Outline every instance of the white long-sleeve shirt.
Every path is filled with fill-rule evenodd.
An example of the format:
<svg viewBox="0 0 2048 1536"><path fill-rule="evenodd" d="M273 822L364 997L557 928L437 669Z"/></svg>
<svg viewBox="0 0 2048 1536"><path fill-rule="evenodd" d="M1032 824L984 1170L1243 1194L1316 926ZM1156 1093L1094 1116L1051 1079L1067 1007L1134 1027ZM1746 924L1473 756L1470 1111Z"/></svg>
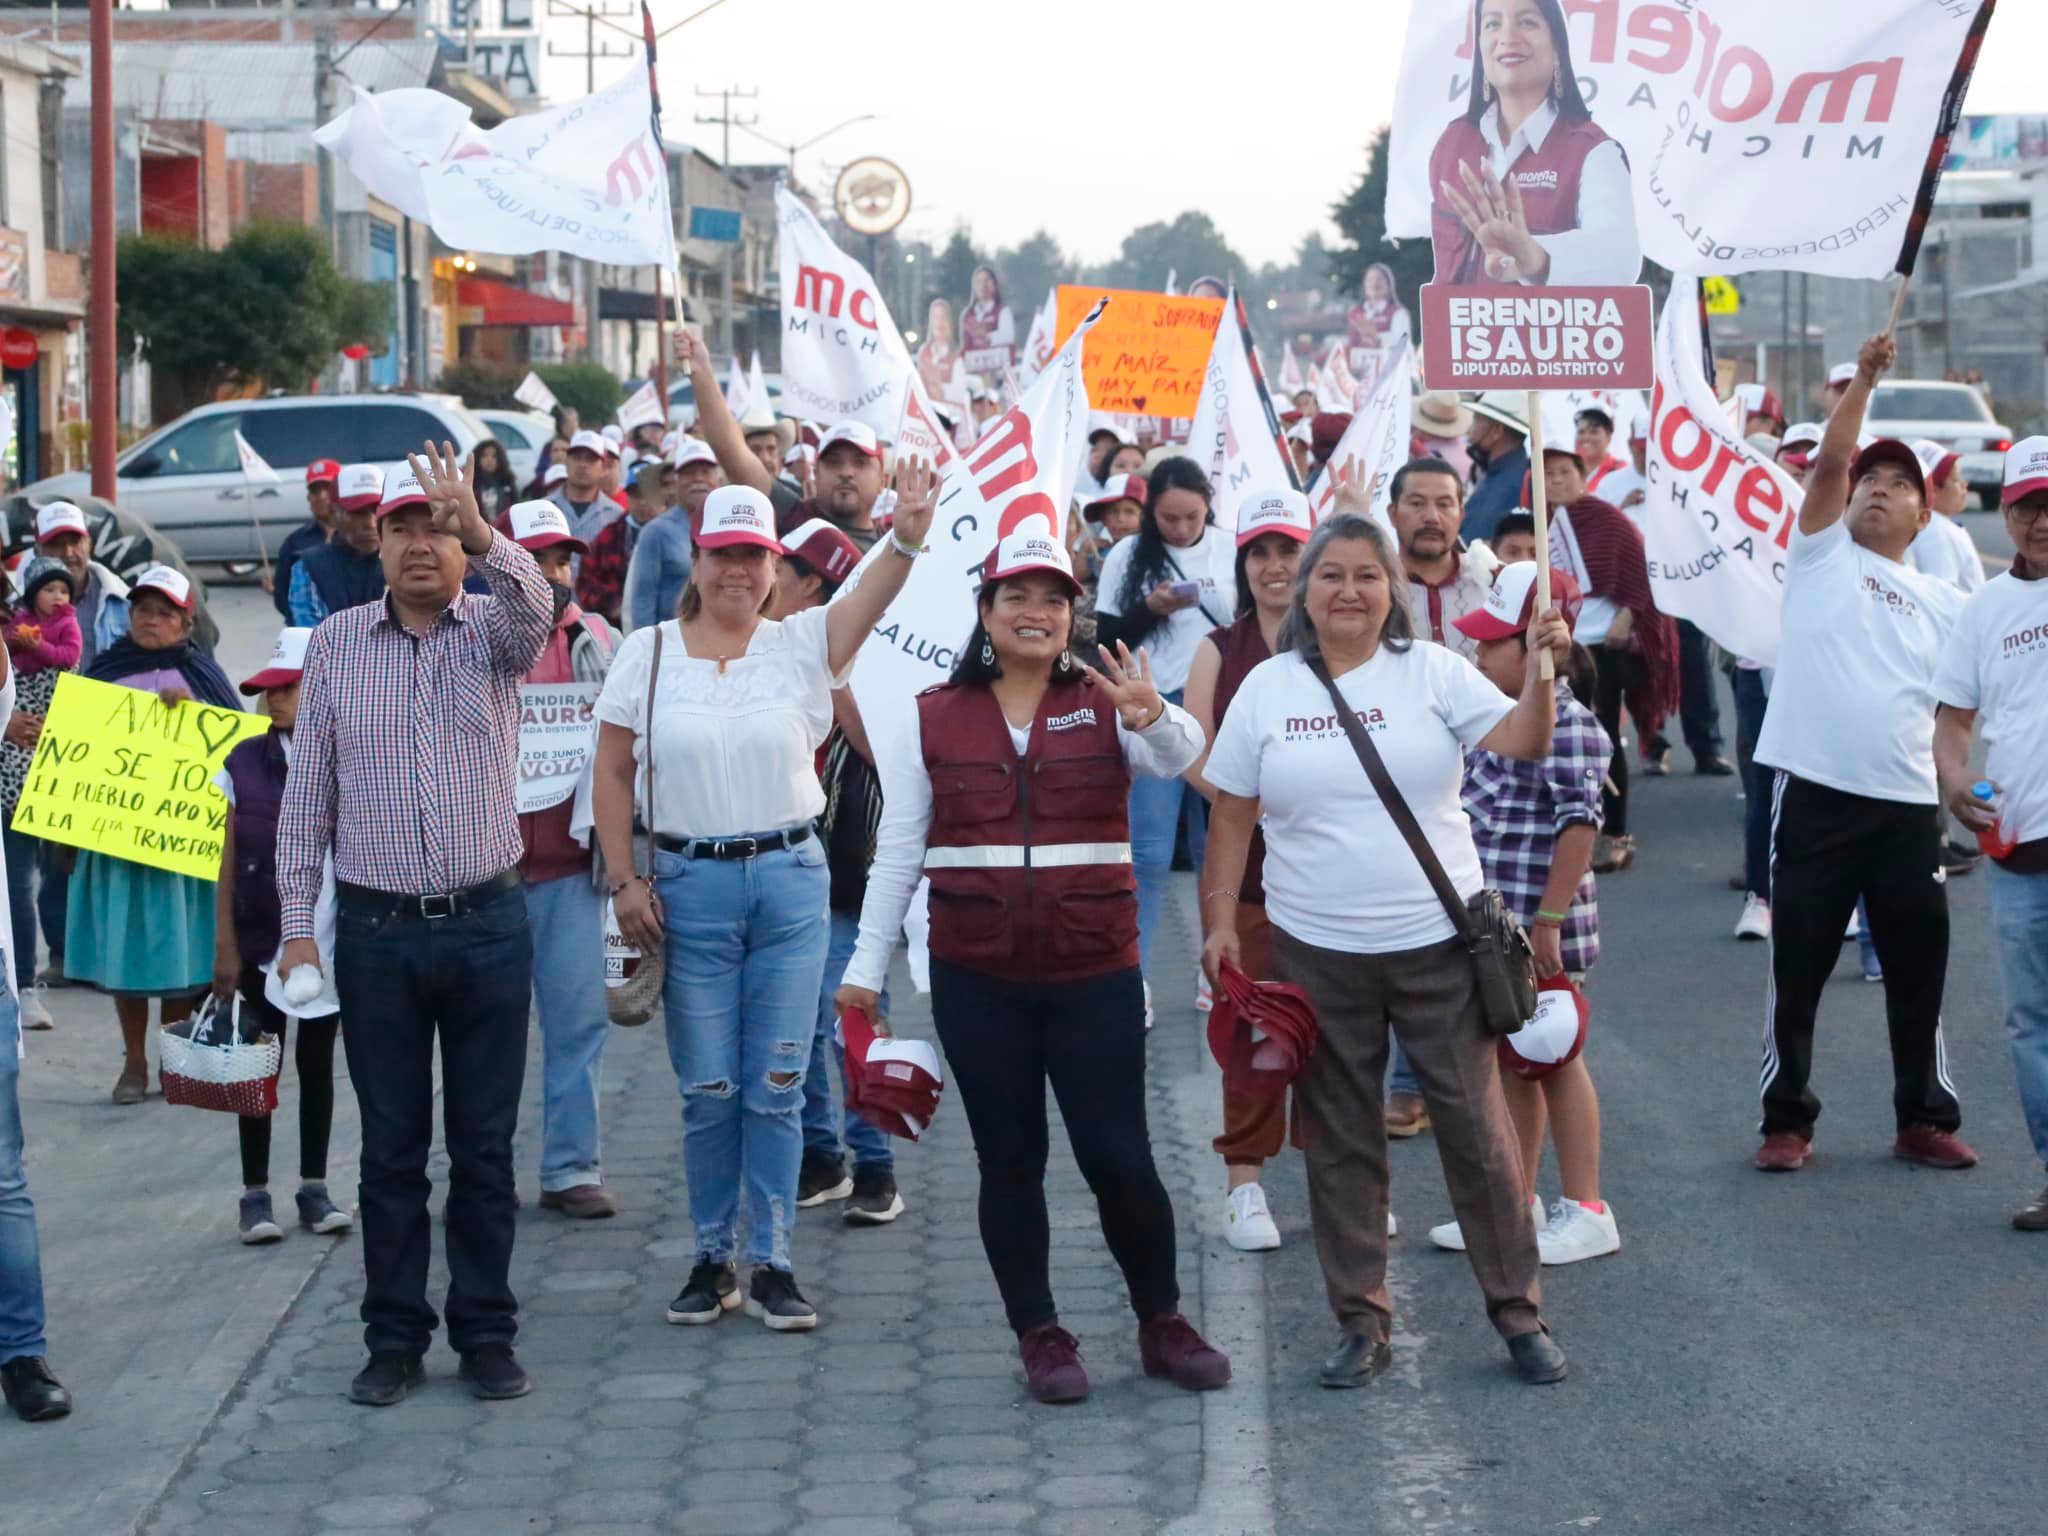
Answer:
<svg viewBox="0 0 2048 1536"><path fill-rule="evenodd" d="M884 808L877 828L875 857L869 872L855 953L844 974L844 984L879 991L886 980L888 961L923 874L927 838L933 810L933 794L921 738L922 714L916 714L918 740L881 773ZM1116 730L1125 762L1133 773L1173 778L1192 766L1202 754L1206 739L1199 724L1183 708L1168 702L1161 717L1141 732L1128 731L1119 717ZM1010 725L1011 740L1020 759L1028 749L1029 729Z"/></svg>

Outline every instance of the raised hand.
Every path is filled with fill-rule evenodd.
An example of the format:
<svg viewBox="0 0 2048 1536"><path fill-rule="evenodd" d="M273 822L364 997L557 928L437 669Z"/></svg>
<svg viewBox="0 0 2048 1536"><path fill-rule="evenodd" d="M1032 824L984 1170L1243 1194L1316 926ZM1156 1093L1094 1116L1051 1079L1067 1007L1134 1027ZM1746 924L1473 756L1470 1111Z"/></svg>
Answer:
<svg viewBox="0 0 2048 1536"><path fill-rule="evenodd" d="M1134 657L1127 645L1119 640L1113 652L1109 646L1098 647L1104 667L1086 669L1091 682L1105 694L1116 708L1127 731L1141 730L1157 722L1164 714L1165 704L1153 681L1148 655L1142 647Z"/></svg>
<svg viewBox="0 0 2048 1536"><path fill-rule="evenodd" d="M1350 456L1332 470L1333 512L1371 516L1376 498L1380 477L1376 474L1368 478L1355 456Z"/></svg>
<svg viewBox="0 0 2048 1536"><path fill-rule="evenodd" d="M1462 187L1440 181L1438 198L1456 215L1483 249L1485 276L1495 282L1541 281L1548 276L1549 258L1529 232L1520 193L1512 182L1502 182L1487 166L1461 163L1458 172Z"/></svg>
<svg viewBox="0 0 2048 1536"><path fill-rule="evenodd" d="M475 495L473 455L467 462L448 441L437 446L430 441L424 445L423 454L408 454L408 462L426 495L436 531L457 538L469 555L483 555L490 546L492 535Z"/></svg>
<svg viewBox="0 0 2048 1536"><path fill-rule="evenodd" d="M1859 352L1858 363L1858 375L1868 384L1875 385L1881 377L1895 366L1897 358L1896 341L1890 333L1879 333L1864 342Z"/></svg>
<svg viewBox="0 0 2048 1536"><path fill-rule="evenodd" d="M894 479L896 502L893 517L894 535L905 545L922 546L930 529L936 506L940 482L937 473L929 463L914 455L897 461Z"/></svg>

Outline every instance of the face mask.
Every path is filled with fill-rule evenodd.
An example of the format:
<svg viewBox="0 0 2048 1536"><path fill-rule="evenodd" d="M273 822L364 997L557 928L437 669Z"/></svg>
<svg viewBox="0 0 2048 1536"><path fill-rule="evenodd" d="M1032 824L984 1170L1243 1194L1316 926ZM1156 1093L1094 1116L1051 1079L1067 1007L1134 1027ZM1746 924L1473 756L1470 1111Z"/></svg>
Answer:
<svg viewBox="0 0 2048 1536"><path fill-rule="evenodd" d="M574 601L573 592L568 588L550 582L553 599L553 621L558 624L569 605Z"/></svg>

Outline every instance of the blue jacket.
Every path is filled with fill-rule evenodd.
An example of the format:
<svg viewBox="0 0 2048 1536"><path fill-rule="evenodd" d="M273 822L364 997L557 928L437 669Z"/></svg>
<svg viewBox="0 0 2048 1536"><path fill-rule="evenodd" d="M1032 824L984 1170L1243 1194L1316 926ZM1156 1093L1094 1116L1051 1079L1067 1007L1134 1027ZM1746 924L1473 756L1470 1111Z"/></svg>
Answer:
<svg viewBox="0 0 2048 1536"><path fill-rule="evenodd" d="M1524 446L1495 461L1489 468L1485 476L1466 499L1460 537L1468 543L1478 540L1490 541L1500 519L1522 505L1522 483L1529 470L1531 460Z"/></svg>
<svg viewBox="0 0 2048 1536"><path fill-rule="evenodd" d="M636 543L628 576L624 615L628 629L641 629L674 617L691 569L691 539L688 515L679 507L672 507L644 526Z"/></svg>

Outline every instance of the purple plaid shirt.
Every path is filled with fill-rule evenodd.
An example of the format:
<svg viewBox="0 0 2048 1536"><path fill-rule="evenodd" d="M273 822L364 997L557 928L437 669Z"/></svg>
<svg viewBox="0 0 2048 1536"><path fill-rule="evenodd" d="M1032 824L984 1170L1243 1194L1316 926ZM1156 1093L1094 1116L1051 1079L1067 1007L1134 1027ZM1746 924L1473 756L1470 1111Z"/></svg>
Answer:
<svg viewBox="0 0 2048 1536"><path fill-rule="evenodd" d="M1534 921L1553 861L1558 833L1575 824L1603 824L1602 790L1612 750L1610 740L1590 709L1578 702L1561 680L1556 692L1557 714L1551 756L1542 762L1523 762L1476 749L1466 755L1462 800L1489 886L1500 890L1508 906L1526 926ZM1575 892L1561 931L1562 960L1568 973L1584 973L1598 957L1598 920L1595 879L1589 871Z"/></svg>
<svg viewBox="0 0 2048 1536"><path fill-rule="evenodd" d="M413 634L394 617L387 600L340 611L318 625L308 644L292 763L279 820L276 854L283 940L312 937L324 853L332 845L336 880L394 893L422 895L465 889L518 864L522 854L515 790L520 685L547 643L554 622L553 593L530 554L502 534L472 563L493 589L488 597L461 591L423 637Z"/></svg>

